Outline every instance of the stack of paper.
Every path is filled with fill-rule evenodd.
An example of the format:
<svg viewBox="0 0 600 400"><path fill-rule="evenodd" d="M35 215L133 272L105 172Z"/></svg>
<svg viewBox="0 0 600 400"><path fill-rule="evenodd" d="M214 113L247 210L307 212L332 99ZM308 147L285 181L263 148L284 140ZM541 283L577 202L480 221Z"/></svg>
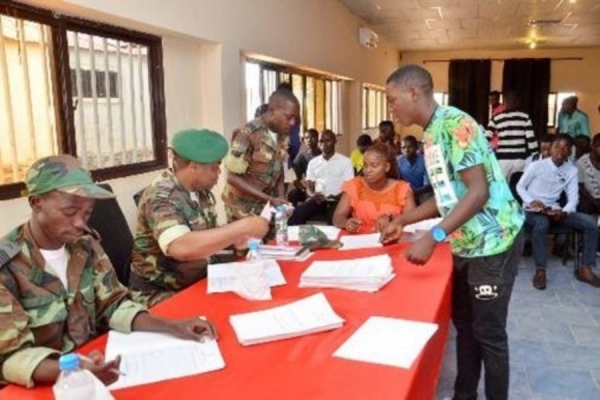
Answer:
<svg viewBox="0 0 600 400"><path fill-rule="evenodd" d="M249 345L279 340L330 330L342 326L344 320L334 312L323 293L319 293L298 301L266 310L230 316L230 322L240 343L244 345Z"/></svg>
<svg viewBox="0 0 600 400"><path fill-rule="evenodd" d="M215 340L208 339L204 342L180 339L166 334L146 332L133 332L129 334L125 334L110 330L106 350L106 359L111 360L120 355L121 357L120 369L124 374L118 381L109 386L111 390L204 373L224 368L225 364Z"/></svg>
<svg viewBox="0 0 600 400"><path fill-rule="evenodd" d="M247 264L244 262L236 262L234 263L209 264L207 274L208 278L207 293L218 293L234 291L236 288L236 268L244 268ZM285 285L286 283L285 279L278 264L275 260L264 260L263 262L267 278L271 287L276 286Z"/></svg>
<svg viewBox="0 0 600 400"><path fill-rule="evenodd" d="M325 261L314 261L301 276L299 287L332 287L371 292L374 292L378 290L394 278L394 274L390 257L384 254L370 257L347 260Z"/></svg>
<svg viewBox="0 0 600 400"><path fill-rule="evenodd" d="M271 260L294 260L301 261L305 259L310 255L310 251L308 247L298 246L287 246L265 245L259 245L259 253L262 259Z"/></svg>
<svg viewBox="0 0 600 400"><path fill-rule="evenodd" d="M405 368L410 368L429 340L438 328L437 324L380 317L370 317L334 354L334 356L354 360Z"/></svg>
<svg viewBox="0 0 600 400"><path fill-rule="evenodd" d="M329 240L335 240L339 237L340 229L334 226L324 225L313 225L325 234ZM299 234L300 226L288 226L288 241L299 241Z"/></svg>
<svg viewBox="0 0 600 400"><path fill-rule="evenodd" d="M340 250L346 250L378 247L382 247L382 243L380 241L380 233L373 233L371 234L365 234L345 235L340 238L340 242L341 242L343 246Z"/></svg>

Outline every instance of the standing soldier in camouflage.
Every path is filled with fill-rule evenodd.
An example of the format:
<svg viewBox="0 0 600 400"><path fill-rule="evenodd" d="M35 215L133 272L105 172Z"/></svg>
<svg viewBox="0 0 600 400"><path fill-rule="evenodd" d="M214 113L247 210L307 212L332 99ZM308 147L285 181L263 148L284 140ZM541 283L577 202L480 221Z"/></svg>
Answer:
<svg viewBox="0 0 600 400"><path fill-rule="evenodd" d="M237 248L243 248L250 237L262 238L268 230L268 222L260 217L246 218L218 228L215 207L215 199L210 191L219 180L221 160L227 152L228 146L225 138L218 132L191 129L177 132L172 140L173 168L162 172L143 193L140 200L134 244L130 282L135 300L151 306L169 297L205 277L209 258L217 252L233 245Z"/></svg>
<svg viewBox="0 0 600 400"><path fill-rule="evenodd" d="M115 196L94 184L91 178L74 157L63 155L44 158L35 162L27 173L26 182L32 214L29 221L10 232L0 246L0 380L31 387L35 384L49 384L55 382L59 374L58 358L61 353L71 352L81 345L110 328L122 332L129 332L133 330L162 332L186 339L199 340L203 332L215 336L215 330L211 323L196 318L182 321L170 321L150 315L143 307L130 299L128 290L118 282L115 271L100 244L95 233L86 226L96 200ZM106 363L101 354L96 352L89 355L93 362L83 361L82 365L106 384L116 381L120 358Z"/></svg>
<svg viewBox="0 0 600 400"><path fill-rule="evenodd" d="M251 215L259 215L264 206L268 202L275 206L287 203L284 191L284 175L283 164L286 160L290 129L295 125L299 115L299 102L291 91L284 89L278 89L269 98L268 109L266 113L233 132L230 151L224 161L224 165L227 171L227 183L222 196L229 223Z"/></svg>

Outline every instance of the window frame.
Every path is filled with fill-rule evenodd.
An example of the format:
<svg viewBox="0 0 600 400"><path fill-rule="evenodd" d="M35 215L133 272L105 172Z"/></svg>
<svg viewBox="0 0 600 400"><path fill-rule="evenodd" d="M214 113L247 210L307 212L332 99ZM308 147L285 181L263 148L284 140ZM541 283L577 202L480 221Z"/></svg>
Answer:
<svg viewBox="0 0 600 400"><path fill-rule="evenodd" d="M61 14L51 10L20 3L0 3L0 14L10 17L28 20L48 26L51 32L50 53L51 77L54 84L55 120L57 135L57 148L60 154L70 154L77 157L75 122L75 114L71 76L71 68L69 64L69 50L67 36L67 31L71 31L125 41L148 47L148 74L150 94L149 102L150 106L149 110L155 159L137 163L91 170L91 174L95 182L134 175L157 170L167 166L167 149L166 116L164 89L164 73L162 43L161 37L109 24ZM0 200L12 199L26 195L24 182L19 182L0 185Z"/></svg>
<svg viewBox="0 0 600 400"><path fill-rule="evenodd" d="M361 120L362 130L364 131L378 128L380 122L387 120L391 120L389 106L386 95L385 88L374 85L366 84L362 84L361 93L360 97L361 101ZM376 109L378 104L380 109L373 112L370 106L371 99L370 97L373 92L375 96L374 101ZM377 115L380 111L382 114L374 126L370 126L370 121L373 117L372 112L376 121L377 117Z"/></svg>

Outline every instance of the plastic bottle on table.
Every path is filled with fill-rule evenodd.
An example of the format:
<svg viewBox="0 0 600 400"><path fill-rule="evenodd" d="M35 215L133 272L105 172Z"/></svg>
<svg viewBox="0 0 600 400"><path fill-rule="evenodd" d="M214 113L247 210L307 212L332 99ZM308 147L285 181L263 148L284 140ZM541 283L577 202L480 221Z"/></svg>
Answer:
<svg viewBox="0 0 600 400"><path fill-rule="evenodd" d="M53 387L54 398L57 400L95 400L95 387L93 377L80 367L80 360L76 354L70 353L60 357L59 360L60 375Z"/></svg>
<svg viewBox="0 0 600 400"><path fill-rule="evenodd" d="M288 246L288 231L287 216L285 206L281 205L276 207L275 219L276 241L276 246Z"/></svg>
<svg viewBox="0 0 600 400"><path fill-rule="evenodd" d="M258 240L254 239L250 239L248 243L248 252L246 256L246 260L254 264L262 264L262 259L259 252L259 246L260 242Z"/></svg>

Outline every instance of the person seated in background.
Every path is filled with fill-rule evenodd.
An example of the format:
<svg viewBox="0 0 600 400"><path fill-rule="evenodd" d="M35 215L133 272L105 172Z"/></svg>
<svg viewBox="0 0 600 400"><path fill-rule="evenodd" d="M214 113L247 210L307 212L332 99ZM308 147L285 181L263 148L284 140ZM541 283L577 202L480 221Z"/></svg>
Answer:
<svg viewBox="0 0 600 400"><path fill-rule="evenodd" d="M525 165L524 170L533 162L544 159L550 156L550 151L555 135L547 134L542 134L538 139L538 152L531 155L525 160Z"/></svg>
<svg viewBox="0 0 600 400"><path fill-rule="evenodd" d="M528 114L519 110L519 99L516 93L512 92L507 92L504 98L505 109L491 118L486 132L486 136L491 143L493 136L497 132L497 146L495 150L496 156L502 168L505 177L508 181L513 173L523 171L526 159L532 154L537 151L538 145L533 130L533 126Z"/></svg>
<svg viewBox="0 0 600 400"><path fill-rule="evenodd" d="M409 183L415 197L420 199L419 203L426 200L430 196L434 194L429 182L425 166L424 156L418 152L418 141L414 136L409 135L403 138L401 145L402 154L397 157L398 178L403 180Z"/></svg>
<svg viewBox="0 0 600 400"><path fill-rule="evenodd" d="M546 273L548 253L546 236L551 225L565 226L582 232L583 236L582 263L575 271L575 278L596 287L600 287L600 279L591 271L596 264L597 226L595 220L588 215L576 211L578 200L578 191L577 168L568 161L572 146L572 138L566 134L559 134L553 141L549 158L531 164L526 170L517 185L517 192L522 199L526 215L526 224L530 226L532 230L531 238L533 255L536 269L532 283L535 288L541 290L546 288ZM559 204L559 198L564 190L567 195L567 203L562 208Z"/></svg>
<svg viewBox="0 0 600 400"><path fill-rule="evenodd" d="M557 122L556 133L561 133L568 134L573 138L579 135L583 135L591 137L591 131L588 116L586 113L578 109L578 96L572 96L563 100Z"/></svg>
<svg viewBox="0 0 600 400"><path fill-rule="evenodd" d="M357 138L356 145L358 147L353 150L350 156L351 162L354 169L355 175L361 175L363 166L363 157L364 151L373 143L371 136L367 134L362 134Z"/></svg>
<svg viewBox="0 0 600 400"><path fill-rule="evenodd" d="M395 128L393 122L389 120L385 120L380 122L379 127L379 134L378 138L374 140L374 143L384 143L388 145L393 151L396 155L400 154L400 150L397 146L395 141L396 135Z"/></svg>
<svg viewBox="0 0 600 400"><path fill-rule="evenodd" d="M322 154L314 158L309 162L306 175L307 191L309 197L307 201L295 208L292 214L288 220L288 225L302 225L312 218L324 215L326 223L331 224L331 216L340 197L341 189L343 184L354 177L353 167L349 158L336 152L336 134L330 130L325 130L321 135L319 142Z"/></svg>
<svg viewBox="0 0 600 400"><path fill-rule="evenodd" d="M591 140L589 136L583 135L579 135L574 138L574 161L578 160L583 156L590 153L591 149Z"/></svg>
<svg viewBox="0 0 600 400"><path fill-rule="evenodd" d="M96 233L87 226L95 201L115 197L112 193L96 185L87 171L83 169L76 158L66 155L43 158L35 162L26 174L25 183L32 212L29 220L6 235L0 247L0 380L29 387L39 384L53 384L59 376L58 358L62 354L75 351L78 347L110 329L126 333L133 331L145 331L160 332L191 340L201 340L203 335L216 336L216 330L210 322L195 318L177 321L171 321L149 314L144 307L131 299L129 292L119 281ZM81 365L107 385L117 380L120 358L107 362L98 351L89 354L91 361L83 360Z"/></svg>
<svg viewBox="0 0 600 400"><path fill-rule="evenodd" d="M215 209L215 199L210 191L219 180L221 159L227 154L228 147L226 139L218 132L190 129L175 133L172 142L173 168L162 172L143 193L139 203L131 269L130 284L135 299L151 307L205 277L208 263L214 254L232 245L236 248L244 248L249 238L261 238L268 232L268 221L258 216L247 217L221 227L217 227L217 215Z"/></svg>
<svg viewBox="0 0 600 400"><path fill-rule="evenodd" d="M350 233L382 231L393 218L416 207L411 188L409 183L398 179L396 156L385 143L378 143L368 147L364 154L363 176L354 178L344 184L342 195L333 215L333 223L336 227L344 229Z"/></svg>
<svg viewBox="0 0 600 400"><path fill-rule="evenodd" d="M582 156L577 161L577 165L579 181L579 198L578 211L597 217L600 213L600 134L596 134L593 138L591 144L591 152Z"/></svg>
<svg viewBox="0 0 600 400"><path fill-rule="evenodd" d="M292 168L295 174L296 178L293 183L294 187L288 194L287 198L294 207L305 201L307 197L306 192L306 185L304 180L308 164L313 158L321 154L318 143L319 133L316 129L312 128L306 131L303 136L304 147L298 154L292 164Z"/></svg>

